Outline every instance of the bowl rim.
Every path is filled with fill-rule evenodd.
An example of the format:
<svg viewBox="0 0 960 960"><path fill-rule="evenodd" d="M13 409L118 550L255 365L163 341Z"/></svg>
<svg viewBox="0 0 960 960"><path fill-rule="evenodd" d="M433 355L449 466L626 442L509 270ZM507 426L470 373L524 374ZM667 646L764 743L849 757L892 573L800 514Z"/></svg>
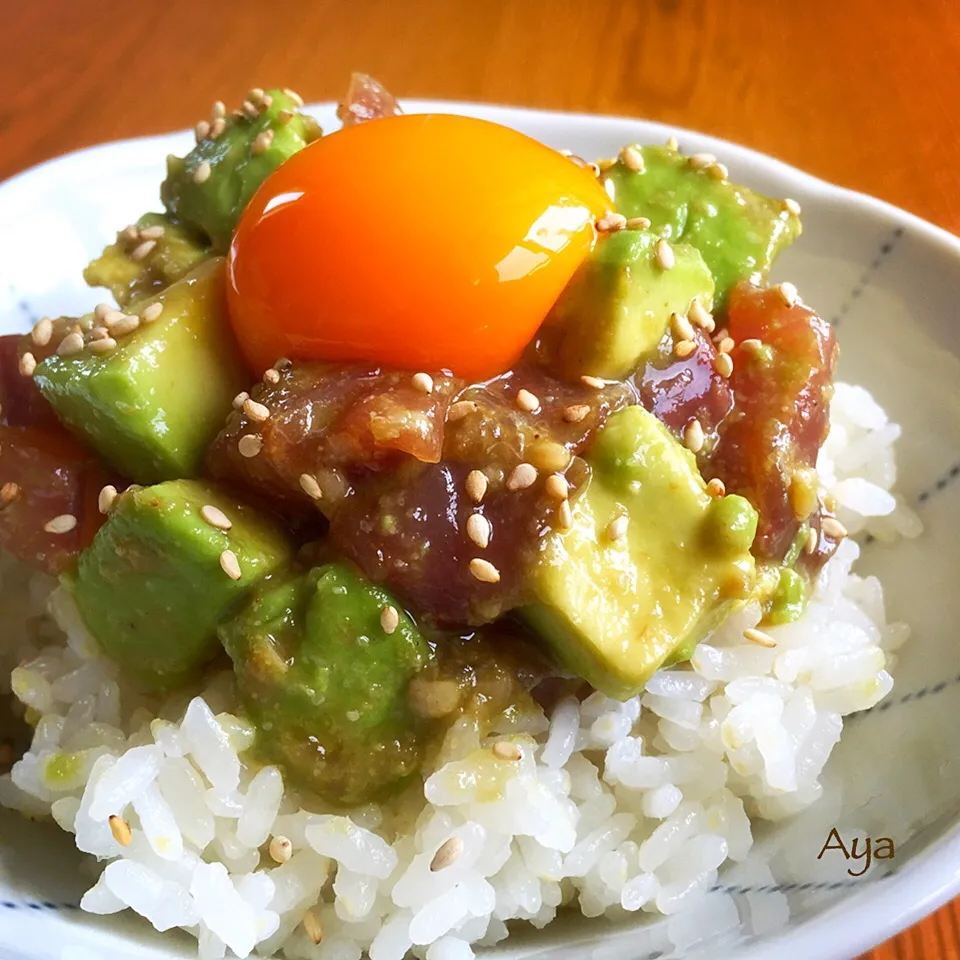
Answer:
<svg viewBox="0 0 960 960"><path fill-rule="evenodd" d="M898 934L960 893L960 812L952 826L923 849L905 868L864 884L865 888L793 927L747 947L737 954L745 960L778 960L783 957L817 956L821 960L847 960ZM867 215L892 227L909 228L913 237L956 258L960 280L960 238L914 214L865 193L831 183L776 158L722 138L673 125L625 116L564 111L466 101L405 98L407 113L457 113L482 117L511 127L527 118L574 126L578 135L607 132L610 125L632 125L641 139L665 139L673 134L700 151L709 150L747 170L756 170L800 189L848 215ZM158 156L175 137L187 137L189 130L177 131L116 140L85 147L45 160L0 182L0 205L26 184L41 184L64 166L94 164L107 153L122 164L126 153L131 161L153 151ZM335 101L308 103L306 110L331 114Z"/></svg>

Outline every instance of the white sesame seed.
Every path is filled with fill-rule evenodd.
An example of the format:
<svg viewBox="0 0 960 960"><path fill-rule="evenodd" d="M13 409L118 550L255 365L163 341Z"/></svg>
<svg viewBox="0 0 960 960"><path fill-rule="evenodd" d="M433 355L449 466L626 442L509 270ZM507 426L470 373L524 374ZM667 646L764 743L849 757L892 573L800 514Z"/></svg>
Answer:
<svg viewBox="0 0 960 960"><path fill-rule="evenodd" d="M241 568L237 556L232 550L226 549L220 554L219 559L220 567L229 578L235 581L239 580L242 575Z"/></svg>
<svg viewBox="0 0 960 960"><path fill-rule="evenodd" d="M817 530L812 527L808 530L804 548L804 552L809 555L814 553L819 543L819 536Z"/></svg>
<svg viewBox="0 0 960 960"><path fill-rule="evenodd" d="M691 303L688 313L688 318L692 323L708 332L713 332L715 328L715 323L713 317L706 309L699 300L695 298Z"/></svg>
<svg viewBox="0 0 960 960"><path fill-rule="evenodd" d="M247 434L240 438L238 442L238 450L241 455L246 458L253 458L259 454L263 446L263 442L261 437L255 434Z"/></svg>
<svg viewBox="0 0 960 960"><path fill-rule="evenodd" d="M139 237L139 229L135 224L131 224L126 227L118 234L118 238L130 243L134 243L138 241Z"/></svg>
<svg viewBox="0 0 960 960"><path fill-rule="evenodd" d="M673 249L666 240L661 238L657 243L655 247L655 257L659 266L664 270L670 270L675 264L675 255Z"/></svg>
<svg viewBox="0 0 960 960"><path fill-rule="evenodd" d="M294 112L288 109L280 109L275 116L278 123L285 126L294 118Z"/></svg>
<svg viewBox="0 0 960 960"><path fill-rule="evenodd" d="M283 93L298 107L302 107L304 104L302 97L295 91L289 88L284 88Z"/></svg>
<svg viewBox="0 0 960 960"><path fill-rule="evenodd" d="M141 314L141 321L146 324L156 321L162 313L163 309L163 305L159 302L155 302L144 309Z"/></svg>
<svg viewBox="0 0 960 960"><path fill-rule="evenodd" d="M0 506L7 506L16 499L20 494L20 488L17 483L8 481L4 483L0 488Z"/></svg>
<svg viewBox="0 0 960 960"><path fill-rule="evenodd" d="M587 169L598 179L601 175L601 171L599 165L595 162L589 162L584 165L586 169Z"/></svg>
<svg viewBox="0 0 960 960"><path fill-rule="evenodd" d="M265 370L262 377L264 383L272 385L279 383L280 379L280 373L276 369L271 367Z"/></svg>
<svg viewBox="0 0 960 960"><path fill-rule="evenodd" d="M316 945L320 944L323 939L323 928L320 920L312 910L307 910L304 915L302 922L305 932L312 943Z"/></svg>
<svg viewBox="0 0 960 960"><path fill-rule="evenodd" d="M619 231L626 227L627 219L622 214L611 212L602 216L595 221L595 229L600 233L610 233Z"/></svg>
<svg viewBox="0 0 960 960"><path fill-rule="evenodd" d="M774 288L786 306L792 307L798 302L799 296L796 286L789 282L782 282Z"/></svg>
<svg viewBox="0 0 960 960"><path fill-rule="evenodd" d="M97 341L109 338L109 333L106 327L100 326L95 326L90 333L90 339L93 341Z"/></svg>
<svg viewBox="0 0 960 960"><path fill-rule="evenodd" d="M157 245L157 240L145 240L133 249L130 254L131 259L135 261L140 261L146 258L154 249Z"/></svg>
<svg viewBox="0 0 960 960"><path fill-rule="evenodd" d="M250 119L256 119L259 115L259 111L255 105L247 99L241 104L241 113Z"/></svg>
<svg viewBox="0 0 960 960"><path fill-rule="evenodd" d="M117 341L113 338L109 336L98 336L89 343L88 348L91 353L98 356L108 354L114 351L117 347ZM98 331L102 329L98 327Z"/></svg>
<svg viewBox="0 0 960 960"><path fill-rule="evenodd" d="M792 216L799 216L801 213L801 206L796 200L789 198L782 199L781 205L782 209Z"/></svg>
<svg viewBox="0 0 960 960"><path fill-rule="evenodd" d="M253 103L258 103L263 99L264 93L263 88L255 87L250 90L247 95L248 100Z"/></svg>
<svg viewBox="0 0 960 960"><path fill-rule="evenodd" d="M697 453L701 451L704 445L705 439L703 428L699 420L694 418L687 426L684 431L683 438L684 445L693 453Z"/></svg>
<svg viewBox="0 0 960 960"><path fill-rule="evenodd" d="M264 422L270 418L270 409L263 404L249 398L244 401L242 409L247 416L252 420L256 422Z"/></svg>
<svg viewBox="0 0 960 960"><path fill-rule="evenodd" d="M610 521L606 529L606 536L612 542L617 542L625 538L629 524L629 516L626 514L621 514Z"/></svg>
<svg viewBox="0 0 960 960"><path fill-rule="evenodd" d="M585 375L580 377L580 382L589 387L596 389L601 389L605 386L605 382L603 379L593 376Z"/></svg>
<svg viewBox="0 0 960 960"><path fill-rule="evenodd" d="M674 347L674 353L679 359L684 359L694 353L697 347L696 341L690 340L680 340L675 342Z"/></svg>
<svg viewBox="0 0 960 960"><path fill-rule="evenodd" d="M207 161L202 161L197 167L193 174L193 181L197 184L201 184L207 181L211 175L212 169L211 164Z"/></svg>
<svg viewBox="0 0 960 960"><path fill-rule="evenodd" d="M468 518L466 524L466 533L470 540L483 550L489 545L491 531L491 525L488 519L479 513L473 513Z"/></svg>
<svg viewBox="0 0 960 960"><path fill-rule="evenodd" d="M688 318L678 313L672 313L670 319L671 327L675 337L682 340L692 340L694 336L694 330Z"/></svg>
<svg viewBox="0 0 960 960"><path fill-rule="evenodd" d="M665 145L668 150L676 151L679 150L679 142L676 136L670 136L666 141Z"/></svg>
<svg viewBox="0 0 960 960"><path fill-rule="evenodd" d="M75 355L81 352L84 347L84 341L81 334L74 332L65 336L58 346L56 351L57 355L66 357Z"/></svg>
<svg viewBox="0 0 960 960"><path fill-rule="evenodd" d="M436 851L430 863L429 868L432 873L446 868L453 864L461 855L463 847L463 840L458 836L452 836L443 843Z"/></svg>
<svg viewBox="0 0 960 960"><path fill-rule="evenodd" d="M240 410L249 397L249 393L245 391L242 391L233 398L232 405L235 409Z"/></svg>
<svg viewBox="0 0 960 960"><path fill-rule="evenodd" d="M316 477L308 473L302 473L299 477L299 484L302 490L312 499L317 501L321 500L323 496L321 487Z"/></svg>
<svg viewBox="0 0 960 960"><path fill-rule="evenodd" d="M485 474L478 470L472 470L468 474L465 480L465 488L468 495L474 503L481 503L484 497L488 486L488 480Z"/></svg>
<svg viewBox="0 0 960 960"><path fill-rule="evenodd" d="M619 159L627 169L633 172L639 172L643 171L645 167L645 163L643 155L639 150L632 146L625 146L620 152Z"/></svg>
<svg viewBox="0 0 960 960"><path fill-rule="evenodd" d="M112 324L108 324L110 332L113 337L121 337L129 334L136 330L140 324L140 318L134 315L126 316Z"/></svg>
<svg viewBox="0 0 960 960"><path fill-rule="evenodd" d="M164 236L165 232L165 227L160 224L155 224L141 229L139 233L141 239L158 239Z"/></svg>
<svg viewBox="0 0 960 960"><path fill-rule="evenodd" d="M456 422L464 418L478 409L477 405L474 401L465 400L459 401L451 405L447 412L446 419L449 422Z"/></svg>
<svg viewBox="0 0 960 960"><path fill-rule="evenodd" d="M716 156L711 153L698 153L690 156L688 159L689 164L696 169L702 169L716 162Z"/></svg>
<svg viewBox="0 0 960 960"><path fill-rule="evenodd" d="M202 120L195 126L195 138L197 143L199 143L206 139L210 131L210 124L207 120Z"/></svg>
<svg viewBox="0 0 960 960"><path fill-rule="evenodd" d="M251 154L256 155L264 153L272 144L274 137L274 132L271 128L261 132L254 140L251 146Z"/></svg>
<svg viewBox="0 0 960 960"><path fill-rule="evenodd" d="M228 516L219 508L211 504L206 504L201 507L200 514L203 520L210 525L220 530L227 531L232 528L232 522Z"/></svg>
<svg viewBox="0 0 960 960"><path fill-rule="evenodd" d="M567 422L573 423L582 421L591 412L591 407L586 404L568 405L563 412L563 419Z"/></svg>
<svg viewBox="0 0 960 960"><path fill-rule="evenodd" d="M71 514L63 514L55 517L46 523L43 528L45 532L58 535L68 533L77 527L77 518Z"/></svg>
<svg viewBox="0 0 960 960"><path fill-rule="evenodd" d="M513 742L501 740L493 744L492 751L493 755L498 758L510 762L517 762L522 759L523 754L519 746Z"/></svg>
<svg viewBox="0 0 960 960"><path fill-rule="evenodd" d="M722 497L726 494L726 489L723 481L718 478L713 478L707 483L706 488L708 494L713 497Z"/></svg>
<svg viewBox="0 0 960 960"><path fill-rule="evenodd" d="M641 216L630 218L626 220L626 228L632 230L636 229L640 230L649 229L651 222L649 218Z"/></svg>
<svg viewBox="0 0 960 960"><path fill-rule="evenodd" d="M848 532L842 523L835 518L831 517L824 517L821 522L821 530L827 536L833 539L839 540L848 536Z"/></svg>
<svg viewBox="0 0 960 960"><path fill-rule="evenodd" d="M381 627L385 634L392 635L399 625L399 614L396 608L392 604L382 608L380 618Z"/></svg>
<svg viewBox="0 0 960 960"><path fill-rule="evenodd" d="M50 318L45 317L39 320L32 329L31 336L33 343L39 346L44 346L49 343L53 332L53 324Z"/></svg>
<svg viewBox="0 0 960 960"><path fill-rule="evenodd" d="M761 340L757 338L749 338L742 341L740 345L742 349L749 351L754 352L763 348L763 344Z"/></svg>
<svg viewBox="0 0 960 960"><path fill-rule="evenodd" d="M270 856L275 862L280 864L288 862L291 858L293 850L293 846L291 840L285 836L281 835L277 835L272 838L268 848L268 852Z"/></svg>
<svg viewBox="0 0 960 960"><path fill-rule="evenodd" d="M226 119L223 117L217 117L210 126L209 137L212 139L216 140L222 135L226 128Z"/></svg>
<svg viewBox="0 0 960 960"><path fill-rule="evenodd" d="M749 641L765 647L771 648L776 646L776 641L768 634L756 628L747 628L743 630L743 637Z"/></svg>
<svg viewBox="0 0 960 960"><path fill-rule="evenodd" d="M516 396L516 405L522 410L526 412L534 412L540 405L539 398L531 392L525 389L520 389Z"/></svg>
<svg viewBox="0 0 960 960"><path fill-rule="evenodd" d="M423 371L414 375L410 381L414 389L426 394L431 394L434 388L434 382L432 377Z"/></svg>
<svg viewBox="0 0 960 960"><path fill-rule="evenodd" d="M500 582L500 574L496 567L488 561L481 558L473 558L469 564L469 570L472 576L477 580L481 582L494 584Z"/></svg>
<svg viewBox="0 0 960 960"><path fill-rule="evenodd" d="M729 173L728 169L723 163L714 163L706 168L706 172L711 178L722 181L728 179Z"/></svg>
<svg viewBox="0 0 960 960"><path fill-rule="evenodd" d="M18 364L19 373L23 376L32 377L34 373L37 363L33 354L29 352L25 352L20 358Z"/></svg>
<svg viewBox="0 0 960 960"><path fill-rule="evenodd" d="M722 377L726 379L732 375L733 369L733 361L729 354L725 353L718 353L714 360L714 366L718 374Z"/></svg>
<svg viewBox="0 0 960 960"><path fill-rule="evenodd" d="M211 109L211 120L214 121L224 118L226 115L226 108L224 102L219 100L214 102Z"/></svg>
<svg viewBox="0 0 960 960"><path fill-rule="evenodd" d="M718 352L724 354L729 354L734 348L736 346L734 339L728 336L721 339L717 347Z"/></svg>
<svg viewBox="0 0 960 960"><path fill-rule="evenodd" d="M118 844L125 847L130 845L132 841L132 832L128 822L119 815L109 815L108 822L112 835Z"/></svg>
<svg viewBox="0 0 960 960"><path fill-rule="evenodd" d="M547 477L545 484L545 491L548 496L559 501L565 501L569 495L569 485L567 480L562 474L554 473Z"/></svg>
<svg viewBox="0 0 960 960"><path fill-rule="evenodd" d="M98 303L94 309L94 316L98 321L103 322L107 314L115 312L115 308L107 303Z"/></svg>
<svg viewBox="0 0 960 960"><path fill-rule="evenodd" d="M98 509L100 513L106 515L110 510L118 494L117 487L108 484L101 489L98 496Z"/></svg>
<svg viewBox="0 0 960 960"><path fill-rule="evenodd" d="M102 323L109 327L125 318L127 314L115 309L111 308L105 311L100 319Z"/></svg>
<svg viewBox="0 0 960 960"><path fill-rule="evenodd" d="M508 490L513 491L527 488L535 483L538 473L536 469L532 464L526 463L520 463L514 468L509 477L506 484Z"/></svg>

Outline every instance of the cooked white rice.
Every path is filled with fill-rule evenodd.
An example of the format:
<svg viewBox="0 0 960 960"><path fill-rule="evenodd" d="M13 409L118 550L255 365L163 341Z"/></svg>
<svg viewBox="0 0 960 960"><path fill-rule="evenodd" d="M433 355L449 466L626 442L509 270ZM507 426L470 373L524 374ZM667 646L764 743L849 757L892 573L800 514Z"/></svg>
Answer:
<svg viewBox="0 0 960 960"><path fill-rule="evenodd" d="M909 635L906 625L887 622L880 583L850 572L860 548L848 539L824 569L805 613L797 623L766 629L776 646L748 642L742 631L758 624L759 607L747 605L698 647L690 665L659 671L642 695L620 704L599 694L560 702L549 719L537 713L483 741L466 719L452 726L422 796L396 810L369 805L347 813L306 812L275 767L249 768L242 759L254 731L237 715L230 674L221 675L195 697L156 705L137 700L85 631L65 592L50 595L49 609L67 640L40 614L52 581L25 576L7 560L1 568L0 617L9 634L3 646L33 660L13 670L10 684L36 724L31 749L0 782L0 803L33 814L48 814L104 867L80 906L98 915L133 909L161 930L183 927L198 938L201 958L278 953L315 960L399 960L411 949L427 960L462 960L507 936L506 920L520 919L542 928L565 904L590 917L645 911L673 914L712 887L724 862L744 860L752 844L750 817L776 819L793 814L820 797L820 774L841 733L843 716L871 707L891 690L892 653ZM895 478L892 444L900 431L862 388L838 384L831 412L833 424L818 467L847 527L885 538L919 533L918 518L889 493ZM108 822L112 814L124 818L133 832L129 846L119 845ZM266 851L275 836L289 839L292 856L280 865ZM498 759L490 746L504 739L520 748L520 761Z"/></svg>

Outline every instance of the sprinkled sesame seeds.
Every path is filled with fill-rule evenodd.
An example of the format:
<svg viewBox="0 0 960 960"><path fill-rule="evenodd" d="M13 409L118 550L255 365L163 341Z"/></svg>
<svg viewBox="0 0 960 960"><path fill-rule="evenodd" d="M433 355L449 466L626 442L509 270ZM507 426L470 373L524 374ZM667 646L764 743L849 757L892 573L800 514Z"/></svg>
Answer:
<svg viewBox="0 0 960 960"><path fill-rule="evenodd" d="M559 501L566 501L569 495L569 484L565 477L561 474L557 473L553 473L545 480L545 491L548 496Z"/></svg>
<svg viewBox="0 0 960 960"><path fill-rule="evenodd" d="M506 486L508 490L513 491L527 488L533 485L537 479L538 471L532 464L524 462L517 465L512 471L507 480Z"/></svg>
<svg viewBox="0 0 960 960"><path fill-rule="evenodd" d="M99 321L103 322L107 314L115 312L115 309L110 304L101 302L94 307L94 317Z"/></svg>
<svg viewBox="0 0 960 960"><path fill-rule="evenodd" d="M135 261L141 261L147 257L157 246L157 240L145 240L134 248L130 254L131 259Z"/></svg>
<svg viewBox="0 0 960 960"><path fill-rule="evenodd" d="M216 140L222 135L226 128L226 119L223 117L219 117L213 121L210 128L209 135L210 138Z"/></svg>
<svg viewBox="0 0 960 960"><path fill-rule="evenodd" d="M93 328L90 334L91 341L96 341L105 339L109 337L109 333L106 327L98 326Z"/></svg>
<svg viewBox="0 0 960 960"><path fill-rule="evenodd" d="M442 843L435 853L430 863L429 868L432 873L446 868L453 864L461 855L463 848L463 840L458 836L452 836Z"/></svg>
<svg viewBox="0 0 960 960"><path fill-rule="evenodd" d="M63 514L55 517L46 523L43 528L45 532L56 535L68 533L77 527L77 517L71 514Z"/></svg>
<svg viewBox="0 0 960 960"><path fill-rule="evenodd" d="M629 524L629 516L625 514L621 514L610 521L606 529L606 538L612 542L617 542L625 538Z"/></svg>
<svg viewBox="0 0 960 960"><path fill-rule="evenodd" d="M466 531L467 535L472 542L482 549L485 549L489 544L491 533L491 525L488 519L479 513L473 513L468 518L466 524Z"/></svg>
<svg viewBox="0 0 960 960"><path fill-rule="evenodd" d="M238 442L238 451L244 458L253 458L259 454L263 446L263 440L259 435L253 434L247 434L240 438Z"/></svg>
<svg viewBox="0 0 960 960"><path fill-rule="evenodd" d="M255 87L256 88L251 88L247 95L247 98L250 102L257 103L261 102L264 96L264 92L263 88Z"/></svg>
<svg viewBox="0 0 960 960"><path fill-rule="evenodd" d="M728 336L721 339L717 346L718 352L726 354L730 353L736 345L734 339Z"/></svg>
<svg viewBox="0 0 960 960"><path fill-rule="evenodd" d="M627 169L633 172L639 172L644 170L645 164L643 155L639 150L632 146L625 146L620 152L619 159Z"/></svg>
<svg viewBox="0 0 960 960"><path fill-rule="evenodd" d="M157 320L163 312L163 303L157 302L146 307L141 314L141 321L144 323L151 323Z"/></svg>
<svg viewBox="0 0 960 960"><path fill-rule="evenodd" d="M556 515L558 527L562 530L570 530L573 524L572 511L568 500L564 500L558 508Z"/></svg>
<svg viewBox="0 0 960 960"><path fill-rule="evenodd" d="M705 437L702 425L698 419L693 419L687 426L684 431L683 438L684 445L693 453L697 453L701 451L704 445Z"/></svg>
<svg viewBox="0 0 960 960"><path fill-rule="evenodd" d="M280 373L276 369L271 367L266 369L262 375L262 379L265 384L274 385L280 382Z"/></svg>
<svg viewBox="0 0 960 960"><path fill-rule="evenodd" d="M65 357L75 355L81 352L84 347L84 341L81 334L74 332L65 336L58 346L56 352L60 356Z"/></svg>
<svg viewBox="0 0 960 960"><path fill-rule="evenodd" d="M305 932L312 943L318 945L323 941L323 929L320 921L314 911L309 910L304 913L302 922Z"/></svg>
<svg viewBox="0 0 960 960"><path fill-rule="evenodd" d="M9 481L4 483L0 488L0 506L7 506L19 497L20 493L20 488L18 484L14 482Z"/></svg>
<svg viewBox="0 0 960 960"><path fill-rule="evenodd" d="M674 353L678 358L683 359L691 355L697 348L696 342L692 340L680 340L675 342L674 347Z"/></svg>
<svg viewBox="0 0 960 960"><path fill-rule="evenodd" d="M729 174L728 168L722 163L713 163L706 168L706 172L712 179L721 180L725 180L728 178Z"/></svg>
<svg viewBox="0 0 960 960"><path fill-rule="evenodd" d="M411 383L414 389L426 394L431 394L434 388L434 382L432 377L423 371L414 375L411 379Z"/></svg>
<svg viewBox="0 0 960 960"><path fill-rule="evenodd" d="M268 848L268 852L270 856L275 862L280 864L288 862L291 858L293 850L293 845L290 839L282 835L277 835L272 838Z"/></svg>
<svg viewBox="0 0 960 960"><path fill-rule="evenodd" d="M586 404L568 405L563 412L563 418L566 422L573 423L580 422L588 416L591 410L590 406Z"/></svg>
<svg viewBox="0 0 960 960"><path fill-rule="evenodd" d="M469 564L469 570L471 574L477 581L493 584L500 582L500 574L498 569L490 562L481 558L473 558Z"/></svg>
<svg viewBox="0 0 960 960"><path fill-rule="evenodd" d="M165 232L165 229L163 225L158 224L145 227L138 232L141 239L158 239L164 236Z"/></svg>
<svg viewBox="0 0 960 960"><path fill-rule="evenodd" d="M743 630L743 637L747 640L751 642L765 647L772 648L776 646L776 641L768 634L756 628L747 628Z"/></svg>
<svg viewBox="0 0 960 960"><path fill-rule="evenodd" d="M119 815L109 815L108 822L112 835L118 844L125 847L130 845L132 841L132 831L127 821Z"/></svg>
<svg viewBox="0 0 960 960"><path fill-rule="evenodd" d="M731 377L733 370L733 361L729 354L725 353L718 353L714 360L714 366L718 374L725 379Z"/></svg>
<svg viewBox="0 0 960 960"><path fill-rule="evenodd" d="M821 528L824 534L829 537L836 540L840 540L848 536L848 532L842 523L834 517L824 517L821 522Z"/></svg>
<svg viewBox="0 0 960 960"><path fill-rule="evenodd" d="M195 126L195 138L197 143L201 142L209 136L211 124L207 120L202 120Z"/></svg>
<svg viewBox="0 0 960 960"><path fill-rule="evenodd" d="M689 164L696 169L702 169L716 162L716 156L711 153L698 153L690 156L688 159Z"/></svg>
<svg viewBox="0 0 960 960"><path fill-rule="evenodd" d="M117 347L117 340L107 335L105 336L98 336L89 343L88 348L92 354L100 356L108 354L114 351ZM98 327L98 331L102 329ZM107 331L103 331L105 335Z"/></svg>
<svg viewBox="0 0 960 960"><path fill-rule="evenodd" d="M586 169L587 169L598 179L601 175L601 171L599 165L595 162L589 162L584 165Z"/></svg>
<svg viewBox="0 0 960 960"><path fill-rule="evenodd" d="M226 108L224 102L219 100L214 102L211 109L211 120L215 122L216 120L224 118L226 115Z"/></svg>
<svg viewBox="0 0 960 960"><path fill-rule="evenodd" d="M197 167L192 176L194 183L201 184L207 181L211 175L212 169L211 164L207 161L202 161Z"/></svg>
<svg viewBox="0 0 960 960"><path fill-rule="evenodd" d="M674 336L682 340L692 340L694 336L694 330L688 318L678 313L673 313L670 317L670 323Z"/></svg>
<svg viewBox="0 0 960 960"><path fill-rule="evenodd" d="M713 478L707 483L706 488L707 492L710 496L719 498L725 496L726 491L725 484L718 478Z"/></svg>
<svg viewBox="0 0 960 960"><path fill-rule="evenodd" d="M298 107L302 107L304 104L302 97L295 91L289 88L284 88L283 93Z"/></svg>
<svg viewBox="0 0 960 960"><path fill-rule="evenodd" d="M715 323L711 314L706 309L698 299L694 299L688 311L688 318L692 323L708 332L713 332L715 328Z"/></svg>
<svg viewBox="0 0 960 960"><path fill-rule="evenodd" d="M316 501L321 500L323 496L321 487L317 479L314 475L307 473L302 473L299 477L299 484L304 493L312 499Z"/></svg>
<svg viewBox="0 0 960 960"><path fill-rule="evenodd" d="M116 309L111 308L103 312L101 320L107 327L111 327L116 323L122 320L126 317L126 314Z"/></svg>
<svg viewBox="0 0 960 960"><path fill-rule="evenodd" d="M812 527L808 529L806 539L804 546L804 552L809 555L814 553L819 543L819 536L817 530Z"/></svg>
<svg viewBox="0 0 960 960"><path fill-rule="evenodd" d="M140 323L140 318L134 315L124 316L112 324L108 324L110 332L113 337L119 337L127 335L131 333L139 327Z"/></svg>
<svg viewBox="0 0 960 960"><path fill-rule="evenodd" d="M118 233L118 239L121 239L129 243L136 243L139 237L139 228L134 224L130 224Z"/></svg>
<svg viewBox="0 0 960 960"><path fill-rule="evenodd" d="M241 409L246 401L249 397L249 393L245 391L242 391L233 398L232 405L237 410Z"/></svg>
<svg viewBox="0 0 960 960"><path fill-rule="evenodd" d="M33 354L29 352L25 352L20 358L18 364L19 373L23 376L32 377L36 367L36 360Z"/></svg>
<svg viewBox="0 0 960 960"><path fill-rule="evenodd" d="M515 401L518 408L526 412L534 412L540 405L539 398L531 392L525 389L520 389L516 396Z"/></svg>
<svg viewBox="0 0 960 960"><path fill-rule="evenodd" d="M249 119L256 119L259 115L259 111L255 104L246 99L241 106L241 112Z"/></svg>
<svg viewBox="0 0 960 960"><path fill-rule="evenodd" d="M236 554L231 549L226 549L220 554L219 559L220 567L230 579L236 581L240 579L242 575L241 568Z"/></svg>
<svg viewBox="0 0 960 960"><path fill-rule="evenodd" d="M53 326L51 319L46 317L39 320L32 329L31 336L33 343L39 346L43 346L49 343L52 336Z"/></svg>
<svg viewBox="0 0 960 960"><path fill-rule="evenodd" d="M294 118L294 112L288 109L282 109L276 113L276 119L279 124L285 126Z"/></svg>
<svg viewBox="0 0 960 960"><path fill-rule="evenodd" d="M791 198L784 198L781 203L781 207L784 211L793 216L799 216L801 212L801 206L797 201Z"/></svg>
<svg viewBox="0 0 960 960"><path fill-rule="evenodd" d="M488 480L485 474L478 470L472 470L468 474L465 480L465 488L468 495L474 503L481 503L484 497L488 486Z"/></svg>
<svg viewBox="0 0 960 960"><path fill-rule="evenodd" d="M211 504L206 504L201 507L200 512L201 517L206 523L215 528L224 531L229 531L232 527L232 522L228 516L219 508Z"/></svg>
<svg viewBox="0 0 960 960"><path fill-rule="evenodd" d="M512 742L503 740L495 742L492 748L493 755L499 759L511 762L517 762L522 759L523 754L519 746Z"/></svg>
<svg viewBox="0 0 960 960"><path fill-rule="evenodd" d="M742 349L749 351L756 351L762 349L763 345L762 341L756 338L749 338L742 341L740 345Z"/></svg>
<svg viewBox="0 0 960 960"><path fill-rule="evenodd" d="M657 243L655 247L655 259L662 270L670 270L675 264L675 255L673 250L667 240L661 238Z"/></svg>
<svg viewBox="0 0 960 960"><path fill-rule="evenodd" d="M595 227L598 233L610 233L619 231L625 228L628 220L622 214L611 212L602 216L595 221Z"/></svg>
<svg viewBox="0 0 960 960"><path fill-rule="evenodd" d="M445 419L449 422L456 422L464 418L478 409L477 405L474 401L465 400L453 403L449 408Z"/></svg>
<svg viewBox="0 0 960 960"><path fill-rule="evenodd" d="M651 226L651 222L648 217L638 216L626 220L626 228L631 230L638 229L640 230L647 229Z"/></svg>
<svg viewBox="0 0 960 960"><path fill-rule="evenodd" d="M274 132L271 128L261 132L254 140L251 146L251 153L256 156L266 151L272 144L274 137Z"/></svg>
<svg viewBox="0 0 960 960"><path fill-rule="evenodd" d="M798 291L795 285L789 282L782 282L774 288L786 306L792 307L798 302L799 296Z"/></svg>
<svg viewBox="0 0 960 960"><path fill-rule="evenodd" d="M270 409L264 405L248 397L244 402L242 408L244 413L252 420L256 422L264 422L270 418Z"/></svg>
<svg viewBox="0 0 960 960"><path fill-rule="evenodd" d="M391 605L387 605L381 610L380 621L381 627L385 634L392 635L399 625L399 614L396 608Z"/></svg>
<svg viewBox="0 0 960 960"><path fill-rule="evenodd" d="M671 136L666 140L665 145L668 150L676 151L679 150L679 142L676 136Z"/></svg>
<svg viewBox="0 0 960 960"><path fill-rule="evenodd" d="M589 387L596 389L602 389L605 385L605 381L602 379L594 376L586 375L580 376L580 382Z"/></svg>

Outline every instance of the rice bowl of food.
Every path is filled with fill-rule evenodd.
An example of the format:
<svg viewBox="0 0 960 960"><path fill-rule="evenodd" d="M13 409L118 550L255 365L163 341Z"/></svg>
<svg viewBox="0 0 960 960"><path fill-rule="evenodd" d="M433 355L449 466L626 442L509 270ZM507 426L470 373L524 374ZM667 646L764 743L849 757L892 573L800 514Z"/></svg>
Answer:
<svg viewBox="0 0 960 960"><path fill-rule="evenodd" d="M950 891L950 871L924 846L946 833L960 788L947 722L957 694L948 638L937 639L956 602L938 572L956 568L950 487L960 456L955 357L939 347L957 277L956 243L927 226L736 148L646 124L456 106L399 108L383 89L357 80L335 120L331 110L305 113L290 90L252 91L232 115L218 103L190 142L129 144L115 181L80 196L74 177L103 178L94 153L52 192L56 163L0 188L11 335L22 303L35 314L28 332L3 339L0 459L4 681L26 726L0 784L0 804L40 823L8 828L0 859L20 951L41 918L63 943L92 943L96 955L139 950L139 926L87 927L82 915L139 916L158 955L458 960L477 954L725 956L800 935L795 956L848 956L893 930L864 920L864 901L895 897L891 926ZM28 234L14 230L43 194L48 221L70 209L63 275L38 277ZM34 866L39 843L83 854L69 882ZM802 923L849 896L848 929ZM112 238L106 216L150 209ZM68 274L87 266L88 295Z"/></svg>

